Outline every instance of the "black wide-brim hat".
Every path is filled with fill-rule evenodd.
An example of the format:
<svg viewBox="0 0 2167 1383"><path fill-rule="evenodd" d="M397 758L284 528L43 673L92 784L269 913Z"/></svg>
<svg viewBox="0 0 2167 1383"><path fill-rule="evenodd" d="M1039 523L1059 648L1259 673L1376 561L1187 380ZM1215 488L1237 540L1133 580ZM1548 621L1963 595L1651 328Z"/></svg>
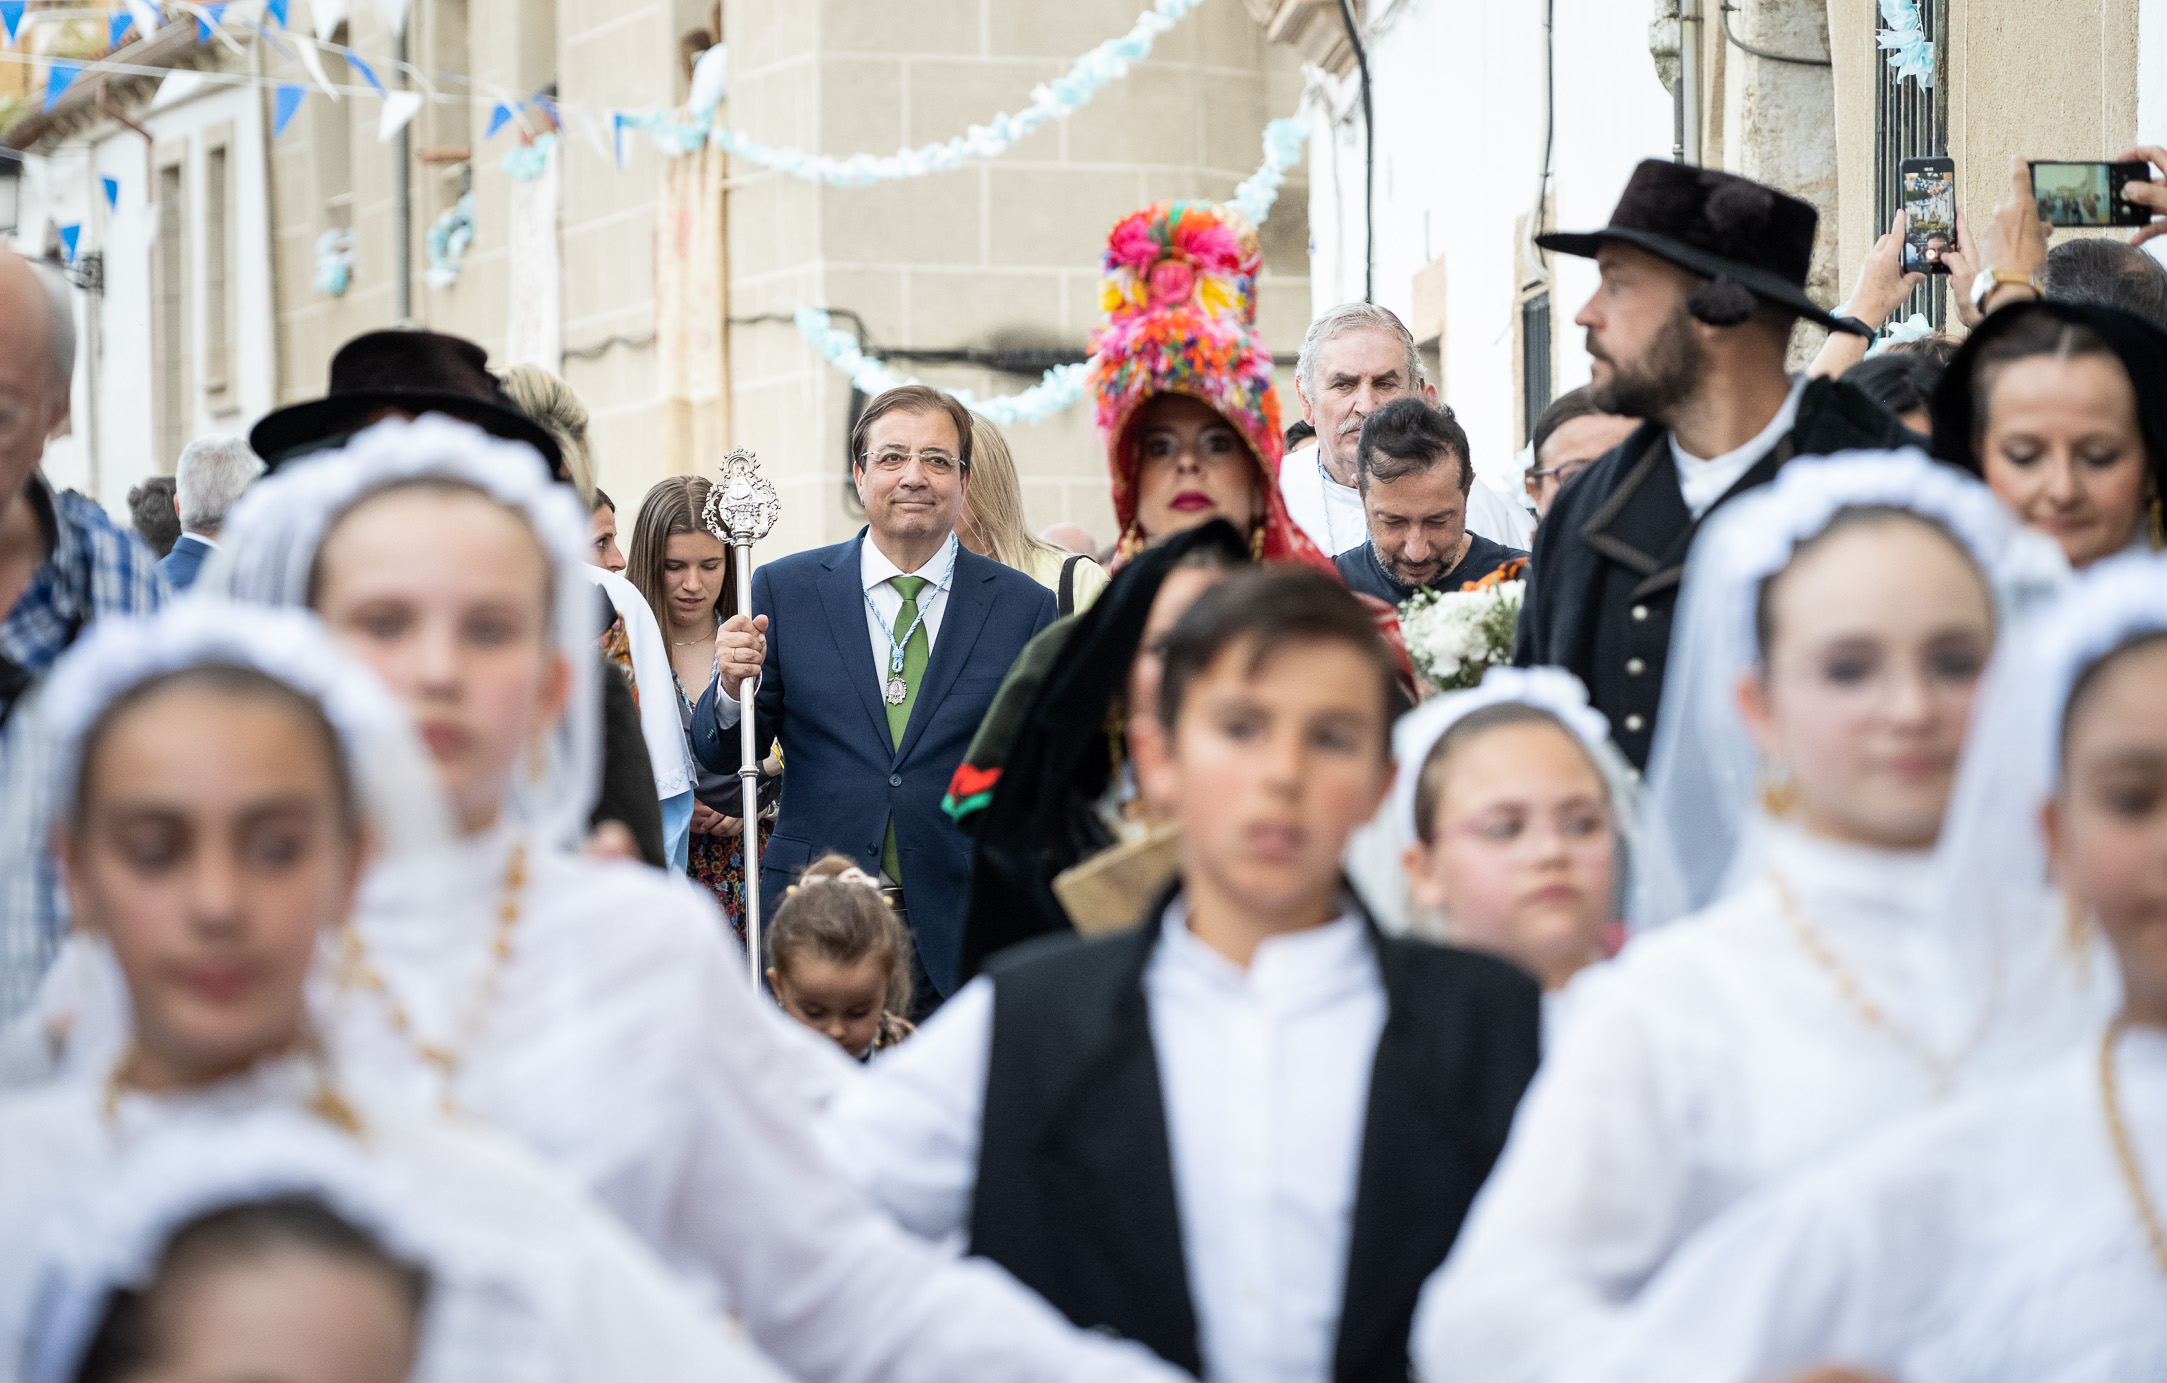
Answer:
<svg viewBox="0 0 2167 1383"><path fill-rule="evenodd" d="M414 415L441 413L467 421L500 438L534 446L560 481L568 478L556 438L511 405L488 368L484 348L462 338L423 330L395 329L367 333L349 340L332 358L326 397L273 410L250 431L250 445L269 471L295 459L338 446L385 410Z"/></svg>
<svg viewBox="0 0 2167 1383"><path fill-rule="evenodd" d="M1736 284L1755 298L1772 303L1832 331L1871 336L1861 325L1837 319L1805 293L1818 217L1812 205L1746 178L1716 170L1650 159L1638 164L1606 226L1594 231L1550 233L1536 236L1536 244L1553 251L1592 259L1606 242L1627 243L1713 282Z"/></svg>

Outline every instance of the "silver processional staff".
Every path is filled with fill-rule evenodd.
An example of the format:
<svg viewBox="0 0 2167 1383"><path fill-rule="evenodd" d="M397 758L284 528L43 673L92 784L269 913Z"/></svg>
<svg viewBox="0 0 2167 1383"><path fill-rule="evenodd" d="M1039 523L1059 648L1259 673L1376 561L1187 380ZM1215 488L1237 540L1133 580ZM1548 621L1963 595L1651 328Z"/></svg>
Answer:
<svg viewBox="0 0 2167 1383"><path fill-rule="evenodd" d="M757 455L749 449L731 450L722 463L720 480L711 487L701 518L710 533L733 548L736 578L736 613L750 617L751 550L754 543L770 535L780 513L775 487L760 474ZM758 788L759 759L754 701L759 678L747 677L739 689L740 776L746 883L743 893L746 919L745 937L753 987L757 992L763 981L760 881L759 797Z"/></svg>

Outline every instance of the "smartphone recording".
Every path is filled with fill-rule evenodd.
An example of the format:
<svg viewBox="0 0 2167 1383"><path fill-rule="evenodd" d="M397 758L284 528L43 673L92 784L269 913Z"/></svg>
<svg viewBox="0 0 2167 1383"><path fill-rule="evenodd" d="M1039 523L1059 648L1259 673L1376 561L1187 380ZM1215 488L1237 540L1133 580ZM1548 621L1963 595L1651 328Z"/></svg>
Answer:
<svg viewBox="0 0 2167 1383"><path fill-rule="evenodd" d="M1906 217L1903 264L1904 272L1949 273L1946 257L1956 246L1954 218L1953 161L1943 158L1904 160L1899 166L1902 205Z"/></svg>
<svg viewBox="0 0 2167 1383"><path fill-rule="evenodd" d="M2041 220L2058 227L2142 226L2149 220L2150 211L2127 201L2122 192L2129 182L2147 180L2150 166L2141 161L2105 162L2034 161L2029 164L2034 196Z"/></svg>

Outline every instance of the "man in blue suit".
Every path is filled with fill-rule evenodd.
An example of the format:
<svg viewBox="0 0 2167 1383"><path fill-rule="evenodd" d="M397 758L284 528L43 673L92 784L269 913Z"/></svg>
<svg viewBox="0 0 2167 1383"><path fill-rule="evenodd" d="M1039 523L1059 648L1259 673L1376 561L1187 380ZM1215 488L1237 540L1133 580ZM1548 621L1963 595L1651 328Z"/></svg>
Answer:
<svg viewBox="0 0 2167 1383"><path fill-rule="evenodd" d="M739 763L738 692L744 677L757 673L756 711L761 752L779 738L786 763L778 818L760 865L763 905L771 910L808 862L831 849L854 857L868 873L876 872L914 934L921 1015L956 987L971 864L971 843L940 810L944 791L1004 678L1027 642L1056 617L1054 595L1027 575L965 550L955 537L970 471L971 418L959 401L935 389L912 384L885 392L868 405L853 431L854 479L869 525L849 542L763 563L751 583L752 618L733 616L718 638L718 674L693 711L693 752L711 772L735 772Z"/></svg>
<svg viewBox="0 0 2167 1383"><path fill-rule="evenodd" d="M183 533L159 565L176 594L192 586L212 551L226 515L264 467L241 437L199 438L185 446L176 468L176 506Z"/></svg>

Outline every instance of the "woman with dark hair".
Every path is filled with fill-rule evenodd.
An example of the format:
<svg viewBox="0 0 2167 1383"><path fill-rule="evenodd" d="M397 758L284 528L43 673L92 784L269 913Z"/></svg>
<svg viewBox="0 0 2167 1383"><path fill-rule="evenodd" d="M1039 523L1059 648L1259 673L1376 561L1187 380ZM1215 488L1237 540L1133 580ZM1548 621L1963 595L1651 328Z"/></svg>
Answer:
<svg viewBox="0 0 2167 1383"><path fill-rule="evenodd" d="M2162 475L2167 469L2167 335L2135 316L2109 308L2064 302L2025 302L2002 307L1981 321L1952 362L1932 402L1932 454L1979 475L2023 522L2057 541L2072 566L2082 568L2124 548L2162 545Z"/></svg>
<svg viewBox="0 0 2167 1383"><path fill-rule="evenodd" d="M673 476L656 483L641 504L630 543L626 574L660 620L669 658L680 725L689 742L693 705L715 676L717 629L739 607L731 549L707 529L703 517L711 483L695 476ZM739 778L696 768L686 875L711 891L742 941L744 925L745 827Z"/></svg>

